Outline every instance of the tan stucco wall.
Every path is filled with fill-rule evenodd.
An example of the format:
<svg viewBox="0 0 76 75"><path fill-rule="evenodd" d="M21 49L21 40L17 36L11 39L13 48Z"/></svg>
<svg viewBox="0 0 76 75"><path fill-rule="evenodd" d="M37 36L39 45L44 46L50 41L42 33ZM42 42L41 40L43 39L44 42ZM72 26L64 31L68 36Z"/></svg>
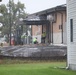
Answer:
<svg viewBox="0 0 76 75"><path fill-rule="evenodd" d="M59 13L57 13L57 16L56 23L53 23L53 32L56 33L61 32L61 29L59 29L59 25L61 25L61 14ZM36 35L38 31L39 27L41 27L40 29L40 33L38 34L41 34L42 33L42 26L33 25L32 28L32 35ZM66 19L66 12L62 12L63 14L63 25L65 25ZM43 28L44 30L45 31L46 31L46 27L45 24Z"/></svg>
<svg viewBox="0 0 76 75"><path fill-rule="evenodd" d="M32 34L33 36L40 35L41 35L42 31L42 26L40 25L33 25L32 28Z"/></svg>
<svg viewBox="0 0 76 75"><path fill-rule="evenodd" d="M59 43L61 43L62 37L61 36L63 36L61 34L62 33L62 30L61 29L59 29L59 25L61 25L61 14L59 12L57 12L56 22L55 23L53 23L53 39L55 37L54 42L56 42L55 39L58 39L59 40L60 39L60 42ZM41 34L42 34L42 25L38 26L37 25L34 25L32 26L32 36L34 37L35 36L35 37L39 35L41 37ZM62 13L63 13L63 28L65 28L65 29L63 29L63 32L64 32L64 30L66 29L65 27L67 26L64 26L64 25L67 25L65 23L66 22L66 12L64 11ZM43 26L43 31L46 31L46 25ZM39 29L40 29L40 32ZM58 37L56 38L56 37ZM51 27L52 28L52 27ZM51 34L51 33L50 33ZM58 34L58 35L57 35ZM66 35L66 34L65 34ZM58 38L59 37L59 38ZM41 38L40 39L41 39Z"/></svg>
<svg viewBox="0 0 76 75"><path fill-rule="evenodd" d="M59 29L59 25L61 25L61 14L59 13L57 13L57 19L56 23L53 23L53 31L54 33L58 33L61 32L61 29ZM66 19L65 21L66 17L65 12L63 12L63 25L65 25L65 23Z"/></svg>

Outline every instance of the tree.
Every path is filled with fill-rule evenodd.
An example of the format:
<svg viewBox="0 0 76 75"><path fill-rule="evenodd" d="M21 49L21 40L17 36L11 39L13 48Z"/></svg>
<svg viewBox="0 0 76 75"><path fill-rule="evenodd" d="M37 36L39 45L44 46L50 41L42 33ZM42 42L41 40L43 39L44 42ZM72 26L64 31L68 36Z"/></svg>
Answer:
<svg viewBox="0 0 76 75"><path fill-rule="evenodd" d="M13 0L10 0L8 4L7 5L3 4L0 5L0 15L1 13L0 18L0 23L4 24L3 25L0 29L1 30L3 35L8 35L9 37L10 31L9 33L10 21L9 21L11 18L11 28L14 29L14 30L12 30L12 34L14 31L15 29L16 31L16 28L18 24L18 22L20 18L24 19L25 18L27 14L25 12L25 5L20 2L20 0L16 5ZM10 11L11 11L11 12L10 13Z"/></svg>

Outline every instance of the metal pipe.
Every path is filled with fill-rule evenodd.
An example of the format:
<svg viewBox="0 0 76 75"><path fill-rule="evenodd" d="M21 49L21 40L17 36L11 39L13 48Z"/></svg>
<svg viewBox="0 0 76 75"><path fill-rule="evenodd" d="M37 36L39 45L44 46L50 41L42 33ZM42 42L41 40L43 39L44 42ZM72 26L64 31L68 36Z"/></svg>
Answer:
<svg viewBox="0 0 76 75"><path fill-rule="evenodd" d="M52 40L51 39L52 35L51 37L51 31L52 33L51 28L52 30L51 22L50 20L49 29L48 27L49 31L49 42L50 44Z"/></svg>
<svg viewBox="0 0 76 75"><path fill-rule="evenodd" d="M61 19L62 31L62 45L63 43L63 13L61 13Z"/></svg>
<svg viewBox="0 0 76 75"><path fill-rule="evenodd" d="M43 24L42 26L42 34L43 32Z"/></svg>
<svg viewBox="0 0 76 75"><path fill-rule="evenodd" d="M32 35L32 24L31 26L31 37Z"/></svg>
<svg viewBox="0 0 76 75"><path fill-rule="evenodd" d="M52 45L53 43L53 21L52 23Z"/></svg>

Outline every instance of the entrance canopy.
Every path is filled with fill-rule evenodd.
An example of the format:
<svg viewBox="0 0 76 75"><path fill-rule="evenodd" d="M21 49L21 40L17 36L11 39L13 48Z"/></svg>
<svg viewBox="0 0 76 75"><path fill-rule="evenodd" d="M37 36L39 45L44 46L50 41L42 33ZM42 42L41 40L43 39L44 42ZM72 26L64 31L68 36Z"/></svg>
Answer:
<svg viewBox="0 0 76 75"><path fill-rule="evenodd" d="M49 21L49 20L23 20L23 23L27 25L43 25L51 23Z"/></svg>

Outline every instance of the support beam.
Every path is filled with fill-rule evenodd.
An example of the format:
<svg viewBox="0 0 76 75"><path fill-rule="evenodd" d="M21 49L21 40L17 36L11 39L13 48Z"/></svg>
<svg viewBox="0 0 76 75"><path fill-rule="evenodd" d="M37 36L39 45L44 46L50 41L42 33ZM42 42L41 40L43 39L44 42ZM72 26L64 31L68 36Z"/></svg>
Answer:
<svg viewBox="0 0 76 75"><path fill-rule="evenodd" d="M47 20L23 20L23 23L26 25L44 25L49 23L49 21Z"/></svg>

